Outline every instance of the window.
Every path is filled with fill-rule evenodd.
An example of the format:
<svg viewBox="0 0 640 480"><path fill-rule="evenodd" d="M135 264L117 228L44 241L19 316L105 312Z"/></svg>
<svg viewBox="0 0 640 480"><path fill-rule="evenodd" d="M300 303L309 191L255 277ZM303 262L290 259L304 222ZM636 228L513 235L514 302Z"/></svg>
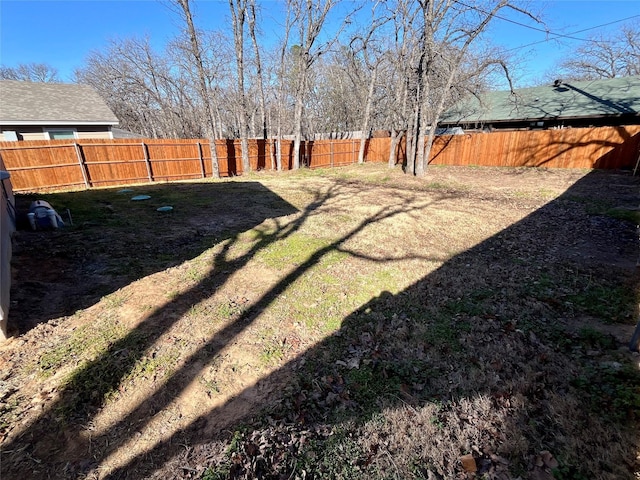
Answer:
<svg viewBox="0 0 640 480"><path fill-rule="evenodd" d="M16 131L15 131L6 130L2 132L4 140L7 141L18 141L18 137Z"/></svg>
<svg viewBox="0 0 640 480"><path fill-rule="evenodd" d="M45 136L48 135L48 139L53 140L76 139L76 130L71 128L65 129L62 128L58 129L45 129Z"/></svg>

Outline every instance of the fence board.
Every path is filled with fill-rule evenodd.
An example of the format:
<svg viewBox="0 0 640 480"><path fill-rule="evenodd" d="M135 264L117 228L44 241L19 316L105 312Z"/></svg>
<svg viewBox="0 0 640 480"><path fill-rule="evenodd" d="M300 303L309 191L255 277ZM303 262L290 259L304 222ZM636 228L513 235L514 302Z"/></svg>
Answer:
<svg viewBox="0 0 640 480"><path fill-rule="evenodd" d="M85 139L72 142L66 140L40 141L0 142L0 155L12 176L12 183L15 191L58 188L81 187L85 185L83 166L90 186L107 186L150 181L146 157L152 173L151 181L167 181L203 178L212 176L211 147L207 139L121 139L115 140ZM432 148L430 165L476 165L483 166L573 168L632 168L640 148L640 125L629 126L531 131L515 131L471 134L437 137ZM319 140L301 143L301 164L313 168L323 168L353 164L357 162L360 141L356 139ZM237 140L216 140L215 146L218 156L220 176L242 175L241 141ZM275 142L270 140L249 140L249 157L252 170L275 169ZM364 159L369 162L387 162L391 140L389 136L367 139ZM293 141L282 140L282 170L293 169ZM398 146L398 163L404 160L406 138ZM76 149L76 143L80 152L80 159Z"/></svg>

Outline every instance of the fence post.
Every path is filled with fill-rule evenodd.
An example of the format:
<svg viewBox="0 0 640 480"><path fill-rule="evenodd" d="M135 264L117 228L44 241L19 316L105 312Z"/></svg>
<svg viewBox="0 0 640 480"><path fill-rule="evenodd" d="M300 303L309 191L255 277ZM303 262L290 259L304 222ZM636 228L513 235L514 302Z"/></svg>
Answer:
<svg viewBox="0 0 640 480"><path fill-rule="evenodd" d="M355 151L355 141L353 138L351 142L352 144L352 164L358 163L357 162Z"/></svg>
<svg viewBox="0 0 640 480"><path fill-rule="evenodd" d="M145 142L141 142L144 158L146 164L149 182L153 182L152 172L151 167L148 151Z"/></svg>
<svg viewBox="0 0 640 480"><path fill-rule="evenodd" d="M206 177L203 157L202 146L200 142L198 140L197 144L198 150L198 154L201 168L202 178Z"/></svg>
<svg viewBox="0 0 640 480"><path fill-rule="evenodd" d="M86 165L82 153L81 148L76 141L73 143L74 147L80 168L86 188L89 189L90 185L88 177L88 173L86 169Z"/></svg>
<svg viewBox="0 0 640 480"><path fill-rule="evenodd" d="M270 154L271 168L272 171L276 169L275 160L275 139L271 138L269 139L268 140L269 150Z"/></svg>
<svg viewBox="0 0 640 480"><path fill-rule="evenodd" d="M216 167L214 159L217 158L218 163L217 167L218 177L220 176L220 159L217 155L216 143L214 138L209 138L209 140L211 159L212 175L215 179L216 173ZM229 171L228 160L227 160L227 168Z"/></svg>
<svg viewBox="0 0 640 480"><path fill-rule="evenodd" d="M332 169L334 166L334 144L333 140L330 140L330 165Z"/></svg>

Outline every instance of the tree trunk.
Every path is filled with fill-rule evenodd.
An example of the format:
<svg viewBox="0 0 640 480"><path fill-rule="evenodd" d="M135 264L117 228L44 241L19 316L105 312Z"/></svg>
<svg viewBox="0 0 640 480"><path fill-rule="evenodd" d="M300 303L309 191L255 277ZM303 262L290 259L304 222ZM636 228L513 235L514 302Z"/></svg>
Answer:
<svg viewBox="0 0 640 480"><path fill-rule="evenodd" d="M293 163L293 169L296 170L300 168L300 159L302 128L302 116L304 108L304 93L306 89L306 73L302 73L299 83L298 92L296 96L296 100L294 114L294 140Z"/></svg>
<svg viewBox="0 0 640 480"><path fill-rule="evenodd" d="M419 135L420 125L421 122L419 104L415 104L412 122L409 129L408 128L406 143L407 141L407 156L406 160L405 173L415 175L415 166L417 147L417 140ZM418 97L418 93L415 95Z"/></svg>
<svg viewBox="0 0 640 480"><path fill-rule="evenodd" d="M281 172L282 168L282 141L281 136L279 131L276 140L276 170Z"/></svg>
<svg viewBox="0 0 640 480"><path fill-rule="evenodd" d="M396 131L395 129L392 129L391 134L391 143L389 155L388 166L390 168L394 168L396 164L397 158L397 152L398 146L404 134L403 130Z"/></svg>
<svg viewBox="0 0 640 480"><path fill-rule="evenodd" d="M422 100L419 107L421 114L421 121L416 133L417 137L417 147L415 165L415 176L422 177L426 174L426 166L427 160L425 157L425 148L427 144L426 141L432 140L435 133L435 128L433 122L429 123L427 113L429 108L430 88L430 84L428 79L425 74L423 81L422 96Z"/></svg>
<svg viewBox="0 0 640 480"><path fill-rule="evenodd" d="M362 132L358 157L358 164L364 164L364 158L366 143L370 135L369 131L370 127L369 125L375 85L377 77L377 66L372 70L367 97L362 128Z"/></svg>
<svg viewBox="0 0 640 480"><path fill-rule="evenodd" d="M269 139L265 140L265 149L267 144L268 144L269 148L270 164L270 168L271 170L275 170L276 166L275 153L275 143L273 139Z"/></svg>
<svg viewBox="0 0 640 480"><path fill-rule="evenodd" d="M415 176L419 177L423 177L426 173L425 162L425 134L424 129L419 129L422 131L418 134L417 145L417 151L415 163ZM431 136L431 131L434 129L429 129L429 136Z"/></svg>

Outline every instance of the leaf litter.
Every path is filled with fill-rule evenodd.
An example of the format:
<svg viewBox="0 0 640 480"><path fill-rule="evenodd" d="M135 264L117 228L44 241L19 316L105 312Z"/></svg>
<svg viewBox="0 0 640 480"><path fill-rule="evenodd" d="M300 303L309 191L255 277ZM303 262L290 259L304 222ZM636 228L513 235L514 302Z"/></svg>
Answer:
<svg viewBox="0 0 640 480"><path fill-rule="evenodd" d="M637 185L637 180L623 172L586 172L518 169L431 168L438 189L376 165L300 176L259 173L250 177L300 210L244 236L243 213L255 203L255 190L229 191L237 205L219 220L231 233L214 230L204 215L189 217L190 225L203 224L176 245L210 239L211 248L202 254L124 285L122 296L111 296L70 315L55 317L55 308L32 304L33 315L51 308L51 319L33 326L1 349L4 375L2 382L3 474L45 479L46 475L97 478L110 474L124 478L478 478L504 479L633 478L639 472L637 423L640 406L638 358L625 348L637 314L637 232L629 221L592 213L584 198L630 207L628 189L611 185ZM77 374L96 353L86 347L92 319L109 317L119 333L106 348L112 358L124 361L122 382L104 397L92 396L87 378ZM91 261L64 252L78 247L63 236L48 239L71 270L67 295L79 281L96 282L73 263ZM280 268L251 253L269 250L269 258L287 259L277 251L278 241L301 248L293 265ZM60 352L55 374L43 376L37 363L50 351ZM303 243L286 241L294 233L321 240L307 252ZM286 276L301 273L269 301L263 300ZM177 234L182 224L156 234L156 246ZM311 302L307 293L324 278L331 280ZM118 253L116 240L101 256L107 264ZM18 235L19 249L40 238ZM94 226L73 232L84 242ZM337 262L320 262L328 252L338 253ZM198 265L213 258L211 273ZM387 275L381 267L402 273ZM17 310L30 314L24 303ZM144 322L151 315L156 327Z"/></svg>

